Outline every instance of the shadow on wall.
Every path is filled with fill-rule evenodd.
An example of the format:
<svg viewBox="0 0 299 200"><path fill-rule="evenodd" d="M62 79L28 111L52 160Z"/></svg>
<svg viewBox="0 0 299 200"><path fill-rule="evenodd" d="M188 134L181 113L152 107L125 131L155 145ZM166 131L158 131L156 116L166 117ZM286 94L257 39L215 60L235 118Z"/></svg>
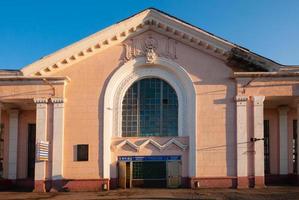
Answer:
<svg viewBox="0 0 299 200"><path fill-rule="evenodd" d="M100 92L100 95L98 101L98 122L99 126L98 135L99 136L98 139L99 143L98 148L99 146L98 165L99 177L103 178L103 169L100 167L103 166L103 159L101 155L103 155L103 145L104 123L104 101L106 89L109 82L111 78L115 73L124 63L123 57L124 59L125 57L125 51L122 51L119 58L118 57L119 63L116 67L109 75L104 82L103 87ZM112 170L112 164L110 164L110 170Z"/></svg>
<svg viewBox="0 0 299 200"><path fill-rule="evenodd" d="M237 174L237 165L236 161L237 157L236 153L237 149L236 149L238 145L243 145L241 144L237 144L236 135L236 108L234 98L236 95L236 85L234 81L228 78L227 79L223 78L219 79L211 78L211 74L210 76L203 76L199 77L202 81L193 82L195 86L202 86L206 85L213 86L223 86L225 89L213 89L196 94L199 104L200 102L200 96L215 96L213 103L217 105L224 105L220 108L225 110L225 140L226 138L225 144L221 145L204 147L206 148L197 149L198 152L209 151L219 152L220 151L226 151L226 172L227 176L235 177ZM201 117L199 112L198 117L199 121ZM233 181L232 188L236 186ZM220 95L220 98L216 97ZM213 122L217 124L217 121Z"/></svg>

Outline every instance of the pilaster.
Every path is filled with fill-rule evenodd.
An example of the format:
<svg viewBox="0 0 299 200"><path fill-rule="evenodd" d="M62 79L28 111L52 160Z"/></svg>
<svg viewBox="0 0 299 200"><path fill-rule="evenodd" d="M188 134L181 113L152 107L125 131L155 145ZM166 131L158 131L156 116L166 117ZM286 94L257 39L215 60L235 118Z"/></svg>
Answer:
<svg viewBox="0 0 299 200"><path fill-rule="evenodd" d="M36 104L36 143L47 141L47 122L48 116L47 107L48 99L46 98L37 98L33 100ZM35 181L35 186L34 191L39 192L45 192L45 188L46 168L46 161L40 161L36 159L35 164L35 177L34 175Z"/></svg>
<svg viewBox="0 0 299 200"><path fill-rule="evenodd" d="M51 98L51 102L53 103L53 145L52 172L52 180L53 182L52 189L58 191L61 189L61 181L63 178L63 155L64 133L64 99L62 98Z"/></svg>
<svg viewBox="0 0 299 200"><path fill-rule="evenodd" d="M278 108L279 114L279 144L280 148L279 157L279 167L280 175L287 175L288 173L288 122L288 114L289 108L286 106L282 106Z"/></svg>
<svg viewBox="0 0 299 200"><path fill-rule="evenodd" d="M237 152L237 170L238 184L238 188L244 188L248 187L248 133L247 112L247 105L248 97L246 96L236 96L235 100L236 102L236 115L237 137L237 142L236 146Z"/></svg>
<svg viewBox="0 0 299 200"><path fill-rule="evenodd" d="M254 165L255 185L257 187L264 187L264 139L263 141L264 135L264 124L263 126L264 120L264 101L265 97L263 96L254 96L253 99L253 118L254 144L254 150L255 154L254 155Z"/></svg>
<svg viewBox="0 0 299 200"><path fill-rule="evenodd" d="M10 110L9 113L9 139L8 144L9 142L8 158L8 179L13 180L15 180L17 177L17 157L18 137L18 130L19 110Z"/></svg>

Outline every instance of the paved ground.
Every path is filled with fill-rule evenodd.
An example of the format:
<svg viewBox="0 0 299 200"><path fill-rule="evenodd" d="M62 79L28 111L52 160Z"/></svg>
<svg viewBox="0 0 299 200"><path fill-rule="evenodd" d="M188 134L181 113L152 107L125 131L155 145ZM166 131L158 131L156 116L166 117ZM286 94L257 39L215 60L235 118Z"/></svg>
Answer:
<svg viewBox="0 0 299 200"><path fill-rule="evenodd" d="M299 199L299 187L272 187L265 189L245 189L241 190L229 189L201 189L197 190L185 189L141 189L119 190L114 190L107 192L81 192L51 193L35 193L13 192L0 192L0 199L10 200L15 199L24 199L41 200L45 199L54 200L60 200L65 199L70 200L74 199L79 200L88 199L86 200L107 199L189 199L212 200L295 200Z"/></svg>

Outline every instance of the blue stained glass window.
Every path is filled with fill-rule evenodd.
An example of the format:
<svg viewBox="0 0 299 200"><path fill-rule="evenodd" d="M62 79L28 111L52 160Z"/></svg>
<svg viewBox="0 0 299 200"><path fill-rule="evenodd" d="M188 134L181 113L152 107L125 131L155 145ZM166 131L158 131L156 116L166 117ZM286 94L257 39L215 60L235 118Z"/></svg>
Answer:
<svg viewBox="0 0 299 200"><path fill-rule="evenodd" d="M148 78L137 81L127 90L122 103L122 133L123 137L131 137L154 136L177 136L178 132L178 103L177 96L175 91L166 81L156 78Z"/></svg>

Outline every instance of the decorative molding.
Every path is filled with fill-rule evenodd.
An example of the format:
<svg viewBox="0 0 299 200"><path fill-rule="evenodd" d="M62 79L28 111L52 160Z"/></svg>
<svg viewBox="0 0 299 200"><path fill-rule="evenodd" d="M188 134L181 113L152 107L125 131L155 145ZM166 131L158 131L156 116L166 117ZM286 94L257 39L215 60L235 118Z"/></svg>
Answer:
<svg viewBox="0 0 299 200"><path fill-rule="evenodd" d="M239 102L240 101L248 101L248 97L246 96L236 96L235 99L235 101Z"/></svg>
<svg viewBox="0 0 299 200"><path fill-rule="evenodd" d="M150 33L143 38L133 38L123 43L125 53L124 54L124 61L126 62L135 58L140 57L145 57L146 59L146 63L154 63L155 60L157 56L163 57L171 59L176 59L176 41L172 39L168 38L160 39L159 40L151 35Z"/></svg>
<svg viewBox="0 0 299 200"><path fill-rule="evenodd" d="M161 69L164 67L159 67L159 63L161 63L162 58L158 57L156 61L157 66L150 66L146 64L146 59L142 58L137 58L141 60L144 66L136 68L132 71L131 69L125 70L123 67L123 72L117 75L117 80L113 81L114 85L115 83L116 90L115 94L111 96L113 98L112 103L113 101L113 106L108 107L113 111L113 135L116 136L121 137L122 133L122 129L121 127L122 123L121 119L122 107L122 100L127 90L134 82L144 78L151 77L157 77L162 79L166 81L173 87L177 94L178 98L179 105L180 105L178 110L179 114L178 125L178 132L179 136L188 135L189 131L188 126L184 126L184 124L188 124L188 121L192 121L192 119L188 119L187 113L189 112L186 98L187 94L183 94L187 92L187 89L184 89L184 86L176 75L166 69ZM174 64L169 66L174 67ZM131 65L128 62L127 65Z"/></svg>
<svg viewBox="0 0 299 200"><path fill-rule="evenodd" d="M64 98L56 97L52 98L51 99L52 104L53 102L54 109L57 108L64 108L64 104L65 100Z"/></svg>
<svg viewBox="0 0 299 200"><path fill-rule="evenodd" d="M263 103L265 99L265 96L253 96L252 100L253 99L254 106L263 106Z"/></svg>
<svg viewBox="0 0 299 200"><path fill-rule="evenodd" d="M237 104L237 106L246 106L247 102L249 98L246 96L237 96L236 95L235 100Z"/></svg>
<svg viewBox="0 0 299 200"><path fill-rule="evenodd" d="M287 106L279 106L278 109L279 113L281 114L285 114L291 109Z"/></svg>
<svg viewBox="0 0 299 200"><path fill-rule="evenodd" d="M137 152L138 152L144 148L145 148L146 145L151 144L155 147L160 151L162 151L166 150L169 146L173 144L180 148L183 151L185 151L188 147L189 146L182 143L174 138L172 138L164 144L160 144L156 141L154 139L150 138L151 139L146 139L142 144L138 145L136 145L133 141L132 143L129 139L125 139L118 144L116 145L114 145L114 149L119 149L125 145L129 145L131 147Z"/></svg>
<svg viewBox="0 0 299 200"><path fill-rule="evenodd" d="M34 98L34 103L39 104L47 104L48 102L48 98Z"/></svg>
<svg viewBox="0 0 299 200"><path fill-rule="evenodd" d="M112 148L117 149L118 149L127 144L128 145L138 152L140 148L140 147L136 145L132 142L130 142L130 141L126 139L124 140L118 144L112 147Z"/></svg>
<svg viewBox="0 0 299 200"><path fill-rule="evenodd" d="M25 76L42 76L46 74L50 74L60 69L73 64L79 61L103 50L113 45L119 44L124 41L148 30L153 30L169 37L169 40L166 45L164 54L160 56L172 59L176 57L175 40L177 40L183 43L206 52L222 59L226 59L227 58L232 47L235 47L235 45L212 35L199 29L193 27L161 13L151 9L149 9L116 25L109 27L82 40L41 59L34 63L25 67L21 70ZM153 48L148 53L149 62L152 62L152 58ZM125 57L129 58L132 53L132 49L129 48ZM139 52L133 52L134 56L137 53Z"/></svg>
<svg viewBox="0 0 299 200"><path fill-rule="evenodd" d="M65 99L64 98L54 97L56 98L51 98L51 102L55 104L64 103L65 101Z"/></svg>

